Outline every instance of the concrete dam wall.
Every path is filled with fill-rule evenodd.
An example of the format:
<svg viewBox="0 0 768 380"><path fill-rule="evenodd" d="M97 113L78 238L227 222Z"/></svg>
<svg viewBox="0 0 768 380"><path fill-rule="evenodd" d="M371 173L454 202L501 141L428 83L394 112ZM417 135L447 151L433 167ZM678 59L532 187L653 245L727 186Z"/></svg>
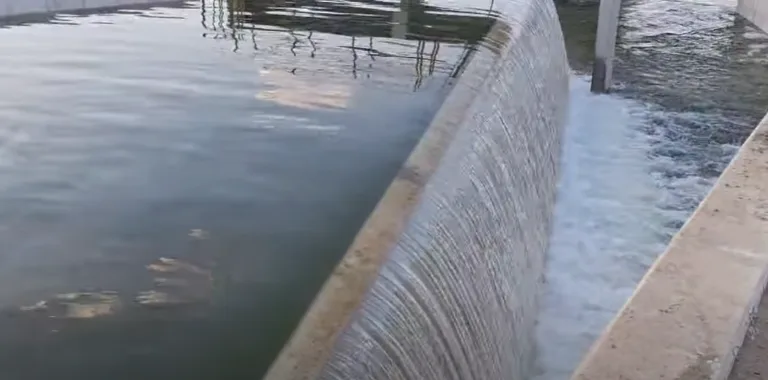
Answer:
<svg viewBox="0 0 768 380"><path fill-rule="evenodd" d="M476 53L426 132L336 268L267 375L266 379L366 379L483 380L527 378L535 351L533 335L558 176L561 135L567 103L568 69L561 30L552 0L503 0L497 9L502 15Z"/></svg>
<svg viewBox="0 0 768 380"><path fill-rule="evenodd" d="M768 32L768 3L764 0L739 0L738 5L738 12L747 19L763 30Z"/></svg>

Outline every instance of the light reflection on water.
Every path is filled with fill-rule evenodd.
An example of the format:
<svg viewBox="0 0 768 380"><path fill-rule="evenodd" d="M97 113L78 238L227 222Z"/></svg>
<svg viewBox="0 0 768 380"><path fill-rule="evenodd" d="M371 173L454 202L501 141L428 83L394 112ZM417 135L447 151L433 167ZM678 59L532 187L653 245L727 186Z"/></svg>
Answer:
<svg viewBox="0 0 768 380"><path fill-rule="evenodd" d="M421 133L492 20L488 1L475 8L459 4L314 1L232 1L187 2L179 6L13 19L0 28L0 52L0 79L0 108L0 341L0 365L4 379L125 379L148 378L222 379L259 378Z"/></svg>

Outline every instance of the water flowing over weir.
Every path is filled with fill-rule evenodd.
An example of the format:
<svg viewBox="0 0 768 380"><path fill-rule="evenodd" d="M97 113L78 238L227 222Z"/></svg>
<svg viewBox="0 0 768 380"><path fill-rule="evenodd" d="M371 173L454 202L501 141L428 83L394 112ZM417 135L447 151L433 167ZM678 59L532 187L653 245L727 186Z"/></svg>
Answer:
<svg viewBox="0 0 768 380"><path fill-rule="evenodd" d="M523 379L530 373L534 350L534 328L558 174L561 132L568 96L568 69L560 27L552 1L506 0L496 8L501 17L475 54L441 110L323 289L270 371L266 379L459 379L464 380Z"/></svg>

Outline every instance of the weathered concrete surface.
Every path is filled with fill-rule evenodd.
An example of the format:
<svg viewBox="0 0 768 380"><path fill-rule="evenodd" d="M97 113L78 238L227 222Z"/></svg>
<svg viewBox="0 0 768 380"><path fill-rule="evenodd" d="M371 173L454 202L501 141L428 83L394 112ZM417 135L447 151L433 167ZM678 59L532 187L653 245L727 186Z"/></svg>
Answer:
<svg viewBox="0 0 768 380"><path fill-rule="evenodd" d="M750 314L759 301L765 287L768 270L768 116L755 130L698 209L672 241L667 250L650 269L629 301L595 344L573 376L573 380L633 380L666 379L683 380L726 379L749 325Z"/></svg>
<svg viewBox="0 0 768 380"><path fill-rule="evenodd" d="M768 1L764 0L739 0L737 9L740 14L747 19L763 30L768 32Z"/></svg>
<svg viewBox="0 0 768 380"><path fill-rule="evenodd" d="M764 293L757 311L753 316L751 324L737 357L728 380L761 380L768 377L768 294Z"/></svg>
<svg viewBox="0 0 768 380"><path fill-rule="evenodd" d="M69 11L80 11L94 9L99 9L114 8L126 6L162 4L165 3L178 3L181 1L135 0L0 0L0 19L10 17L15 17L34 14L41 14L62 12Z"/></svg>

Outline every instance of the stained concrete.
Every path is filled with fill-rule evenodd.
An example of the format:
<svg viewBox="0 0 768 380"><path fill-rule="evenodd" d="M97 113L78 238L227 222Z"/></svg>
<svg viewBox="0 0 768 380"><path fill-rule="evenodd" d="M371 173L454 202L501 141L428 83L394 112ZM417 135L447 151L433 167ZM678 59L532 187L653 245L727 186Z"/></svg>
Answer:
<svg viewBox="0 0 768 380"><path fill-rule="evenodd" d="M768 116L755 130L697 210L671 242L667 250L649 270L634 294L592 348L573 376L573 380L637 380L660 379L689 380L719 380L728 378L736 354L748 329L751 315L763 294L768 274Z"/></svg>

